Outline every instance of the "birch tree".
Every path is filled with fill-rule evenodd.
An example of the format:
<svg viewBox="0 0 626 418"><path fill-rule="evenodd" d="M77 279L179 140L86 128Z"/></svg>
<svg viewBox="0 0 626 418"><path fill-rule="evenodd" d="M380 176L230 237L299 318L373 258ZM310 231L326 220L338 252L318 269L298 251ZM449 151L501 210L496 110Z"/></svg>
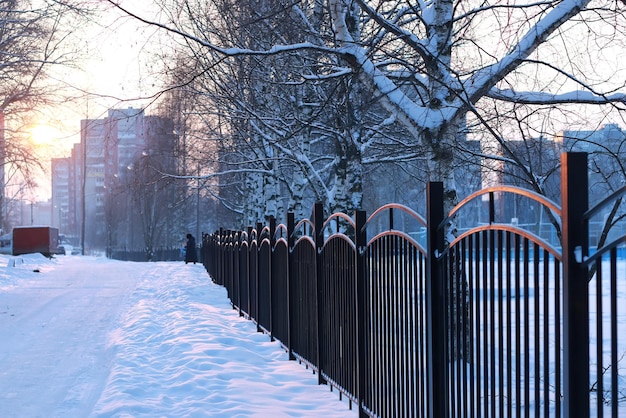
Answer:
<svg viewBox="0 0 626 418"><path fill-rule="evenodd" d="M565 108L598 106L605 110L624 109L623 77L611 77L622 72L619 62L601 51L613 45L623 45L624 31L621 3L584 0L549 1L536 3L480 2L456 3L450 0L416 1L399 1L329 0L324 3L278 3L284 12L301 19L299 37L248 46L223 38L217 28L191 31L188 22L198 22L193 13L200 8L190 0L163 2L164 8L175 9L180 19L154 23L216 60L226 61L243 57L285 56L296 53L304 57L316 57L317 66L309 66L298 75L301 83L350 77L359 84L349 98L358 107L358 101L368 97L382 107L387 115L386 124L399 123L408 134L410 145L423 155L428 179L444 181L447 208L456 203L458 186L454 168L458 161L460 144L472 135L487 133L491 140L501 143L516 129L513 125L503 126L503 118L494 117L493 111L510 103L523 104L536 112L539 126L555 107ZM345 130L346 144L362 153L369 144L362 138L363 120L356 118L352 129ZM579 114L562 112L563 125L580 122ZM259 14L255 21L270 21L274 16ZM355 190L353 201L359 201L360 190ZM358 172L357 166L350 166L350 172ZM602 68L610 68L611 73L602 73ZM212 9L209 2L202 10Z"/></svg>

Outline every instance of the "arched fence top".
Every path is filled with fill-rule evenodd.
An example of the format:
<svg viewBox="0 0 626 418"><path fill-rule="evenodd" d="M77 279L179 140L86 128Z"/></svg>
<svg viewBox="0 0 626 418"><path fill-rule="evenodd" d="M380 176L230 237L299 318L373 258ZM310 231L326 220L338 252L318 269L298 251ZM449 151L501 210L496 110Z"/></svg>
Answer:
<svg viewBox="0 0 626 418"><path fill-rule="evenodd" d="M324 221L323 225L322 230L324 230L330 226L332 221L335 220L337 224L337 228L336 232L338 231L339 227L339 221L342 220L346 221L349 226L351 226L354 231L355 227L355 223L352 217L349 216L344 213L340 212L336 212L331 215Z"/></svg>
<svg viewBox="0 0 626 418"><path fill-rule="evenodd" d="M607 206L611 203L619 198L623 197L626 193L626 185L620 188L604 199L593 207L586 211L583 216L585 220L589 220Z"/></svg>
<svg viewBox="0 0 626 418"><path fill-rule="evenodd" d="M269 225L264 225L258 233L257 240L259 247L265 242L269 245L271 245L272 235L271 236L271 231Z"/></svg>
<svg viewBox="0 0 626 418"><path fill-rule="evenodd" d="M262 239L263 233L269 234L269 226L264 227L260 224L256 224L258 225L255 227L250 226L248 229L248 233L249 241L251 242L255 241L258 242Z"/></svg>
<svg viewBox="0 0 626 418"><path fill-rule="evenodd" d="M622 244L626 243L626 235L623 235L598 249L591 255L583 259L582 263L588 267L594 263L599 261L605 254Z"/></svg>
<svg viewBox="0 0 626 418"><path fill-rule="evenodd" d="M390 229L393 229L393 210L397 209L404 213L406 213L410 216L418 221L421 225L425 227L427 226L427 222L424 217L419 214L410 208L404 205L396 203L389 203L382 206L373 212L368 218L363 228L366 230L369 224L382 213L386 211L390 211Z"/></svg>
<svg viewBox="0 0 626 418"><path fill-rule="evenodd" d="M453 208L441 224L446 224L458 211L471 201L484 195L496 193L510 193L527 197L539 203L548 208L560 218L561 216L561 207L556 203L542 195L530 190L514 186L501 185L503 186L494 186L483 189L473 193L466 197Z"/></svg>
<svg viewBox="0 0 626 418"><path fill-rule="evenodd" d="M562 257L561 251L550 244L538 236L528 231L511 225L495 223L496 224L491 224L479 226L466 231L461 234L452 241L444 252L453 247L463 239L467 237L483 231L498 231L509 232L523 237L536 244L540 247L546 250L558 260L561 261Z"/></svg>
<svg viewBox="0 0 626 418"><path fill-rule="evenodd" d="M259 235L263 235L265 234L269 235L270 231L270 226L268 225L263 225L260 231L259 230Z"/></svg>
<svg viewBox="0 0 626 418"><path fill-rule="evenodd" d="M388 230L390 231L385 231L378 234L373 237L368 241L367 246L368 248L376 241L386 236L398 236L405 240L418 249L421 254L425 256L427 255L427 250L417 241L405 232L397 230Z"/></svg>
<svg viewBox="0 0 626 418"><path fill-rule="evenodd" d="M345 234L338 232L337 233L333 233L325 240L324 245L325 246L330 242L336 239L339 239L348 243L352 250L356 251L356 245L354 241L349 237ZM322 252L322 248L318 248L318 252Z"/></svg>
<svg viewBox="0 0 626 418"><path fill-rule="evenodd" d="M292 235L294 238L297 237L298 231L302 231L302 235L305 236L312 236L314 232L314 226L313 222L309 219L303 219L296 223L292 232ZM307 232L307 227L308 229L309 232Z"/></svg>
<svg viewBox="0 0 626 418"><path fill-rule="evenodd" d="M288 229L286 225L282 223L281 223L276 226L273 239L277 240L282 239L287 239L288 235Z"/></svg>
<svg viewBox="0 0 626 418"><path fill-rule="evenodd" d="M238 231L229 230L225 230L221 235L220 233L220 238L221 242L231 245L238 242Z"/></svg>
<svg viewBox="0 0 626 418"><path fill-rule="evenodd" d="M315 248L315 242L312 237L307 235L304 235L297 238L294 243L293 248L291 248L292 252L295 247L299 246L302 242L306 242L312 247L310 248Z"/></svg>

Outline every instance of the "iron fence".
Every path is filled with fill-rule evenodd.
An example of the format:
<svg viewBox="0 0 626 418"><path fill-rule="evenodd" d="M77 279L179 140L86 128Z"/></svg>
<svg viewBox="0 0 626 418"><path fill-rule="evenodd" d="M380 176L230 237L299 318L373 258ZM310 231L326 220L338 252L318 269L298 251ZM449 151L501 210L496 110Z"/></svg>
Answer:
<svg viewBox="0 0 626 418"><path fill-rule="evenodd" d="M140 262L145 261L175 261L184 260L184 256L181 252L181 249L177 247L158 247L151 251L150 253L144 249L116 249L111 251L110 258L123 261L136 261Z"/></svg>
<svg viewBox="0 0 626 418"><path fill-rule="evenodd" d="M292 213L287 216L287 225L278 225L272 217L268 226L259 224L244 231L223 230L203 236L203 261L213 280L226 287L234 307L285 346L291 359L298 359L317 374L320 383L328 383L358 407L361 416L402 417L614 417L626 415L626 328L626 312L618 300L626 296L626 270L618 261L618 247L626 242L625 235L589 253L589 221L607 205L620 205L625 187L590 210L587 201L586 154L566 153L562 162L562 207L531 191L505 186L490 188L474 193L445 215L442 183L428 183L426 219L402 205L387 204L369 216L358 210L353 217L340 213L325 217L321 204L315 204L312 217L296 223ZM550 214L561 243L557 246L516 225L497 221L495 200L504 193L515 193L541 205ZM447 238L464 207L479 198L489 205L489 222ZM425 230L423 243L413 231L405 231L393 221L401 214ZM373 234L372 229L385 216L387 228Z"/></svg>

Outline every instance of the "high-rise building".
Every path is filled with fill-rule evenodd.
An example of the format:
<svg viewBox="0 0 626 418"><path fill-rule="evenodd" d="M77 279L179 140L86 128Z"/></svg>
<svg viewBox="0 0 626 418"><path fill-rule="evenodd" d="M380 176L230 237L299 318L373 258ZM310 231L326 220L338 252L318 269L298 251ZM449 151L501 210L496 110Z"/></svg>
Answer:
<svg viewBox="0 0 626 418"><path fill-rule="evenodd" d="M533 186L540 186L543 194L548 198L556 202L561 201L560 176L560 163L561 153L571 151L588 153L589 177L589 202L597 202L623 186L624 171L622 162L626 159L626 133L617 124L607 124L596 130L571 130L561 131L551 138L544 137L507 140L503 143L482 143L483 167L483 187L503 185L517 186L528 189L530 181L534 182ZM536 228L535 233L554 242L557 239L551 215L524 196L496 192L494 196L504 222L531 225ZM611 210L607 209L590 222L591 238L599 236L604 225L604 218ZM484 200L488 201L489 195L484 195Z"/></svg>
<svg viewBox="0 0 626 418"><path fill-rule="evenodd" d="M59 227L60 231L85 245L85 251L102 250L111 247L115 235L122 229L131 236L138 225L133 224L131 201L136 190L132 190L127 185L135 163L150 150L160 147L165 143L166 147L162 155L164 160L173 159L172 152L174 144L173 123L168 119L152 116L145 116L142 109L130 108L126 109L110 109L106 117L101 119L85 119L81 121L81 142L73 147L71 156L63 159L55 159L52 164L53 214L53 224ZM124 245L129 247L132 243L126 239Z"/></svg>
<svg viewBox="0 0 626 418"><path fill-rule="evenodd" d="M70 168L71 160L69 156L64 158L53 158L51 161L52 185L51 189L52 193L52 204L51 211L52 225L58 227L60 231L68 232L69 226L69 215L70 207L69 194Z"/></svg>
<svg viewBox="0 0 626 418"><path fill-rule="evenodd" d="M83 166L84 172L84 177L79 177L81 182L80 186L82 190L78 195L83 198L81 211L84 210L84 218L80 220L85 224L84 232L81 228L81 235L84 235L84 246L89 247L98 247L104 238L104 194L105 164L105 149L107 134L107 119L86 119L81 121L81 141L84 160Z"/></svg>

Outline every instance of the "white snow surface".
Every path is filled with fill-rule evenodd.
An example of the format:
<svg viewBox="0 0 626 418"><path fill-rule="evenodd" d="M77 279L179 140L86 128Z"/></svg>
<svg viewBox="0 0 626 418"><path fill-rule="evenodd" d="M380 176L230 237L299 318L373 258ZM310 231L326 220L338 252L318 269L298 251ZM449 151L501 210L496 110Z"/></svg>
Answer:
<svg viewBox="0 0 626 418"><path fill-rule="evenodd" d="M49 260L40 255L0 256L0 418L65 417L297 417L333 417L356 416L357 412L327 386L317 384L317 376L297 362L288 360L287 354L278 342L271 342L269 336L257 332L254 323L240 316L231 306L224 288L213 283L202 266L175 262L140 263L124 262L92 257L64 256Z"/></svg>

